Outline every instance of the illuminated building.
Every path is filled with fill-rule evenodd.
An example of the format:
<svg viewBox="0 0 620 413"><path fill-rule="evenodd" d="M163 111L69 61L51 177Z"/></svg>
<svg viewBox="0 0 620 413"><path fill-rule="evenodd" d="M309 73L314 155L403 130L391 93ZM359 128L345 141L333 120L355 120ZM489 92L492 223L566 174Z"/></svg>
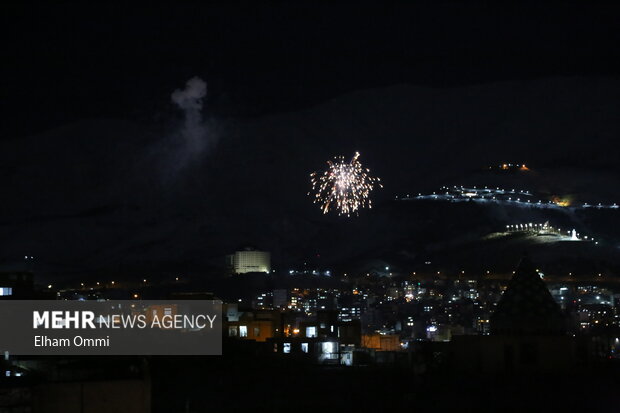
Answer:
<svg viewBox="0 0 620 413"><path fill-rule="evenodd" d="M319 312L314 319L301 322L297 325L285 324L283 330L283 336L271 338L267 340L273 344L273 352L286 355L306 357L316 363L321 364L330 364L353 365L353 350L359 347L361 343L361 330L359 321L345 322L338 322L335 318L335 312Z"/></svg>
<svg viewBox="0 0 620 413"><path fill-rule="evenodd" d="M280 312L272 310L261 310L242 312L238 312L235 306L226 305L225 308L227 318L224 323L224 334L229 337L260 342L264 342L279 334L280 329L281 319Z"/></svg>
<svg viewBox="0 0 620 413"><path fill-rule="evenodd" d="M34 293L33 282L33 274L29 272L8 272L6 273L0 273L0 299L25 299L32 298Z"/></svg>
<svg viewBox="0 0 620 413"><path fill-rule="evenodd" d="M233 254L228 256L229 264L232 269L234 274L255 273L271 273L271 258L269 252L255 250L249 248L242 251L237 251Z"/></svg>
<svg viewBox="0 0 620 413"><path fill-rule="evenodd" d="M394 334L366 334L362 336L362 348L374 349L378 351L397 351L401 349L400 344L400 339L398 335Z"/></svg>
<svg viewBox="0 0 620 413"><path fill-rule="evenodd" d="M339 310L339 312L338 317L339 321L349 321L356 320L360 319L361 314L361 310L359 306L355 306L351 307L344 307Z"/></svg>

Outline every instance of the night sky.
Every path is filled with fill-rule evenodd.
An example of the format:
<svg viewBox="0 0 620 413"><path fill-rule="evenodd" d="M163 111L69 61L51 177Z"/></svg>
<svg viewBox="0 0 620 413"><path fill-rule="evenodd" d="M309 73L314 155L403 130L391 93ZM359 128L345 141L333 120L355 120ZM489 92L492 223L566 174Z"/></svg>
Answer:
<svg viewBox="0 0 620 413"><path fill-rule="evenodd" d="M452 4L435 5L405 5L394 2L382 8L375 4L319 6L314 2L296 2L292 4L254 5L249 4L172 7L90 6L71 4L53 7L3 6L5 49L5 95L3 112L13 114L2 127L13 135L22 135L86 117L134 118L165 110L169 91L191 76L202 76L210 85L209 106L214 113L225 115L253 115L307 107L349 91L403 83L439 87L448 87L497 81L565 75L617 75L620 70L617 21L620 6L604 3L585 8L576 2L495 7Z"/></svg>
<svg viewBox="0 0 620 413"><path fill-rule="evenodd" d="M407 234L401 222L424 221L425 217L394 218L386 204L395 194L473 179L474 170L504 161L530 162L547 173L543 186L604 200L613 199L618 180L617 136L620 131L620 55L619 5L603 3L532 3L500 8L458 4L338 4L329 6L298 2L263 5L242 4L135 8L121 5L89 6L69 4L53 7L3 6L4 53L0 167L3 190L0 264L11 265L26 254L38 257L42 271L57 272L170 268L199 271L240 245L252 245L271 250L283 266L320 253L333 263L353 259L382 244L399 243ZM334 155L350 156L359 149L363 162L385 181L385 188L377 193L378 213L364 211L359 218L323 217L308 196L308 174ZM169 96L196 75L207 83L207 95L201 113L204 142L197 149L181 139L184 118ZM392 228L389 237L381 229Z"/></svg>

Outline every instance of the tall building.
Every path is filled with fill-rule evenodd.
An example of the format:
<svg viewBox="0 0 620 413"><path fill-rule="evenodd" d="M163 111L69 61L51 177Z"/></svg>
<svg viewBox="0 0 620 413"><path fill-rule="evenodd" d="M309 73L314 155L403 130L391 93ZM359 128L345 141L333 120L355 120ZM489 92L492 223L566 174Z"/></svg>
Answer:
<svg viewBox="0 0 620 413"><path fill-rule="evenodd" d="M519 265L506 290L502 296L490 321L491 334L496 335L563 335L566 331L566 320L559 305L555 301L542 278L529 258L524 257Z"/></svg>
<svg viewBox="0 0 620 413"><path fill-rule="evenodd" d="M242 251L237 251L233 254L228 256L229 258L229 263L232 268L234 274L253 273L259 272L270 273L271 271L270 253L268 252L251 249L246 249Z"/></svg>
<svg viewBox="0 0 620 413"><path fill-rule="evenodd" d="M486 374L491 373L530 374L534 373L568 371L587 358L588 351L586 342L581 342L566 333L566 318L558 305L553 299L546 285L540 276L535 266L528 258L524 257L515 272L490 319L490 335L474 336L453 336L451 343L453 366L455 370Z"/></svg>

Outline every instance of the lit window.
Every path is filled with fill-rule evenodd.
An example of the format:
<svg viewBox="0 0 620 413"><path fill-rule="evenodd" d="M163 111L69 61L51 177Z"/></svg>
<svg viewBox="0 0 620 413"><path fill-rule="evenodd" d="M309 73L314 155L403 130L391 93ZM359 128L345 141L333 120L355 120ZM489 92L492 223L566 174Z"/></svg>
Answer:
<svg viewBox="0 0 620 413"><path fill-rule="evenodd" d="M12 288L10 287L0 287L0 296L8 296L12 295Z"/></svg>
<svg viewBox="0 0 620 413"><path fill-rule="evenodd" d="M314 326L310 326L312 327L306 327L306 337L313 338L313 337L317 337L316 327Z"/></svg>
<svg viewBox="0 0 620 413"><path fill-rule="evenodd" d="M232 337L236 337L238 335L238 331L237 326L229 326L229 336Z"/></svg>
<svg viewBox="0 0 620 413"><path fill-rule="evenodd" d="M247 337L247 326L239 326L239 336L242 337Z"/></svg>
<svg viewBox="0 0 620 413"><path fill-rule="evenodd" d="M301 349L304 353L308 353L308 343L301 343Z"/></svg>
<svg viewBox="0 0 620 413"><path fill-rule="evenodd" d="M259 327L255 327L254 330L254 337L259 337L260 335L260 329Z"/></svg>
<svg viewBox="0 0 620 413"><path fill-rule="evenodd" d="M286 353L290 353L291 349L291 343L283 343L283 352Z"/></svg>
<svg viewBox="0 0 620 413"><path fill-rule="evenodd" d="M334 353L336 349L336 343L332 342L323 342L322 345L322 352L325 353L329 354L330 353Z"/></svg>

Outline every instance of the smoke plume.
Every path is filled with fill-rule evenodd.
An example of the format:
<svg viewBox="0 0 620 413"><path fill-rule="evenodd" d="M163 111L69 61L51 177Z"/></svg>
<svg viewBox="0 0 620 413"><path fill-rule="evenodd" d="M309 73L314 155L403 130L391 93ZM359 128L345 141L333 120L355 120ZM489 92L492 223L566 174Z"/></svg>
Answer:
<svg viewBox="0 0 620 413"><path fill-rule="evenodd" d="M182 146L182 154L186 161L189 157L198 155L214 143L210 141L207 126L202 116L203 100L207 93L207 83L198 77L194 77L187 81L185 88L175 90L171 95L171 99L184 113L184 123L181 129L181 135L183 139Z"/></svg>

